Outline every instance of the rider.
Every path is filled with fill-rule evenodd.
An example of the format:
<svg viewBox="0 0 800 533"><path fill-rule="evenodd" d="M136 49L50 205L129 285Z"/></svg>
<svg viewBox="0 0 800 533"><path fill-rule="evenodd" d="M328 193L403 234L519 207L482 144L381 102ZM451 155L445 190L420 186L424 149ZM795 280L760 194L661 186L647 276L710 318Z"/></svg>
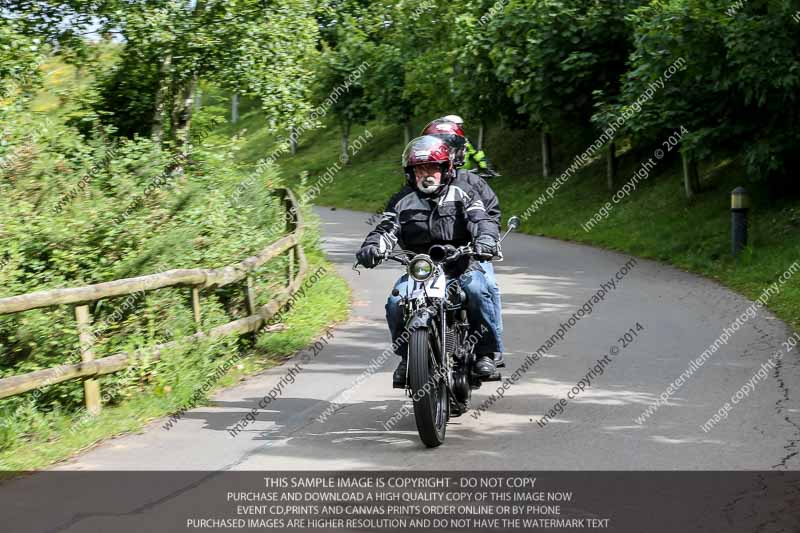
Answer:
<svg viewBox="0 0 800 533"><path fill-rule="evenodd" d="M490 258L498 253L499 227L488 214L478 194L463 176L457 176L453 163L453 156L446 142L433 136L424 136L412 140L405 149L402 158L407 184L392 197L376 228L368 234L356 256L359 263L373 269L399 242L404 249L419 253L426 253L433 244L465 245L472 241L477 255ZM479 264L470 261L452 274L458 276L460 284L467 296L467 311L471 329L488 332L477 336L475 372L487 377L495 372L494 353L500 351L497 321L488 280ZM401 356L401 361L393 375L393 384L402 388L405 384L407 361L407 344L402 342L403 314L399 304L408 282L408 275L403 275L396 283L386 305L386 316L396 353Z"/></svg>
<svg viewBox="0 0 800 533"><path fill-rule="evenodd" d="M462 126L451 118L463 122L458 116L452 115L431 121L422 131L422 135L432 135L445 141L450 147L453 154L453 162L457 170L457 175L464 178L476 191L490 217L497 223L499 232L501 225L501 212L497 196L487 182L479 175L463 168L465 160L467 146L471 146L464 133ZM502 335L503 329L500 292L497 283L493 264L489 261L485 261L480 264L484 270L490 285L496 315L498 323L499 347L495 362L500 367L505 366L502 355L504 348L502 341Z"/></svg>
<svg viewBox="0 0 800 533"><path fill-rule="evenodd" d="M472 170L476 172L485 179L489 179L500 175L490 168L489 161L484 152L475 148L465 136L465 142L462 168L465 170ZM447 115L434 121L450 122L456 125L461 129L463 135L464 119L457 115Z"/></svg>

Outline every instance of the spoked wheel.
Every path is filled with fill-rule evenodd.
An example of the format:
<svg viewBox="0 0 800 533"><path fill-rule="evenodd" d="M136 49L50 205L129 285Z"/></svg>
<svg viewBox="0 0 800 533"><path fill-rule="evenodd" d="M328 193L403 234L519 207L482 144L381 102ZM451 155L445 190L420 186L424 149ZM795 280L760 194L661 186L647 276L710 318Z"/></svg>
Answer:
<svg viewBox="0 0 800 533"><path fill-rule="evenodd" d="M444 442L446 427L449 416L449 403L447 393L446 381L441 375L437 377L429 344L428 331L424 329L418 329L412 331L408 346L409 352L408 366L409 370L409 382L413 400L416 423L420 437L424 444L429 447L437 447Z"/></svg>

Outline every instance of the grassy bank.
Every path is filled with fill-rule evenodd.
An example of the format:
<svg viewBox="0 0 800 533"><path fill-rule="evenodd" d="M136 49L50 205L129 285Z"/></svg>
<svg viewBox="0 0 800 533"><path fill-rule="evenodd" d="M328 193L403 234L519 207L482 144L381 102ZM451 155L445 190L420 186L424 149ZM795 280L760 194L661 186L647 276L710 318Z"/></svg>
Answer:
<svg viewBox="0 0 800 533"><path fill-rule="evenodd" d="M194 115L196 140L191 157L180 173L171 170L176 159L170 148L147 138L117 138L102 128L84 102L91 99L90 79L79 76L75 68L52 59L43 66L44 82L39 92L15 102L17 112L7 115L0 152L0 242L0 298L48 289L74 287L182 268L213 268L237 262L262 250L277 238L274 228L283 228L284 209L273 194L283 181L278 168L263 169L256 175L233 159L238 142L225 135L203 135L215 121L213 108L200 110ZM148 421L205 400L211 389L234 384L239 377L274 365L309 343L333 323L346 317L349 301L348 287L323 258L317 225L311 219L303 240L312 272L325 265L328 271L285 318L286 330L260 335L255 343L235 338L180 345L156 360L99 378L103 407L100 417L85 415L81 380L70 380L0 400L0 471L39 469L108 437L140 428ZM190 336L197 329L185 287L171 287L92 303L95 357L100 358ZM0 316L0 378L13 376L81 361L73 307L65 305ZM205 331L248 314L243 287L237 284L202 291L202 324ZM287 260L283 255L254 271L257 305L265 305L285 283ZM219 380L218 368L233 359L233 368ZM246 194L237 195L242 182L248 183ZM204 387L206 398L196 396Z"/></svg>
<svg viewBox="0 0 800 533"><path fill-rule="evenodd" d="M662 261L716 280L754 299L795 261L800 259L800 204L795 198L769 199L762 184L750 184L736 155L724 154L712 161L702 161L700 168L703 191L691 204L684 196L680 159L675 149L660 160L654 157L655 146L634 150L621 148L618 184L626 183L649 157L657 163L647 177L599 223L587 232L582 227L613 195L606 187L605 160L597 159L577 173L536 212L522 223L522 232L580 242ZM374 136L336 176L332 183L324 186L315 201L319 204L373 212L382 208L387 198L403 183L399 163L403 146L401 128L373 123L352 128L351 139L358 138L367 128ZM542 180L537 132L489 128L485 149L503 176L490 183L500 197L504 215L522 214L553 180ZM339 129L333 126L309 132L302 137L296 157L286 155L280 162L287 176L297 176L307 170L309 183L337 163L340 150ZM742 184L753 191L749 248L735 261L730 254L729 191ZM257 112L252 111L236 126L249 137L239 156L244 162L254 162L269 143ZM800 327L800 289L795 281L784 285L780 294L771 298L767 306L795 328ZM576 154L583 152L593 139L565 133L555 135L555 171L562 172Z"/></svg>
<svg viewBox="0 0 800 533"><path fill-rule="evenodd" d="M88 417L66 412L50 412L45 418L37 417L42 423L37 428L26 428L32 435L0 451L0 471L8 472L39 469L73 455L111 437L139 430L152 420L167 416L191 404L191 398L205 382L213 382L214 386L202 400L194 404L198 406L207 404L214 391L234 385L245 376L254 374L278 364L306 346L333 324L346 318L349 307L349 290L345 281L335 273L334 267L325 261L322 253L311 240L307 249L310 273L322 266L327 271L281 321L285 329L259 335L255 343L233 339L225 339L200 343L175 350L165 355L159 369L167 367L180 372L166 372L167 376L181 374L181 380L159 378L159 372L152 367L141 368L141 372L152 376L147 385L117 404L105 407L98 417ZM213 380L214 373L227 359L235 358L236 364L217 381ZM197 364L198 360L209 360L208 364Z"/></svg>

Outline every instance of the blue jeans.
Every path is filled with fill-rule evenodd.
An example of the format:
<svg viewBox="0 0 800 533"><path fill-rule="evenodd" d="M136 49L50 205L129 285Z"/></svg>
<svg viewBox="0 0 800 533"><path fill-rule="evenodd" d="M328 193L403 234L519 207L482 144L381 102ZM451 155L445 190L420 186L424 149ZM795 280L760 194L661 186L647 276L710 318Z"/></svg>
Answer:
<svg viewBox="0 0 800 533"><path fill-rule="evenodd" d="M490 261L480 262L480 266L484 269L492 294L493 303L495 308L495 315L497 323L497 340L499 347L498 352L505 352L504 345L502 341L503 327L502 312L501 297L494 270L493 263Z"/></svg>
<svg viewBox="0 0 800 533"><path fill-rule="evenodd" d="M467 297L467 312L471 332L478 340L475 350L476 354L489 355L495 352L501 352L503 347L498 327L499 323L497 315L492 286L489 281L495 276L489 276L479 271L473 270L461 276L459 282ZM397 347L396 353L400 355L405 354L407 349L406 343L396 341L401 337L405 325L402 308L398 304L407 291L408 275L402 275L395 284L394 289L398 290L400 295L396 296L389 296L386 306L386 318L391 333L393 345ZM480 335L481 325L485 330L484 334Z"/></svg>

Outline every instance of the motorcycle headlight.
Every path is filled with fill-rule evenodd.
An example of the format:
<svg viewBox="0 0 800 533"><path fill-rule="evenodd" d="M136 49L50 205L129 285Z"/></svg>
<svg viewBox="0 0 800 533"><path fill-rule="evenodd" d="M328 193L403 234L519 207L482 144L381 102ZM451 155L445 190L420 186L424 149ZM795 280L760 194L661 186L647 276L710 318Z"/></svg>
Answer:
<svg viewBox="0 0 800 533"><path fill-rule="evenodd" d="M425 281L433 275L434 267L433 263L427 256L417 256L409 263L408 272L410 277L418 281Z"/></svg>

